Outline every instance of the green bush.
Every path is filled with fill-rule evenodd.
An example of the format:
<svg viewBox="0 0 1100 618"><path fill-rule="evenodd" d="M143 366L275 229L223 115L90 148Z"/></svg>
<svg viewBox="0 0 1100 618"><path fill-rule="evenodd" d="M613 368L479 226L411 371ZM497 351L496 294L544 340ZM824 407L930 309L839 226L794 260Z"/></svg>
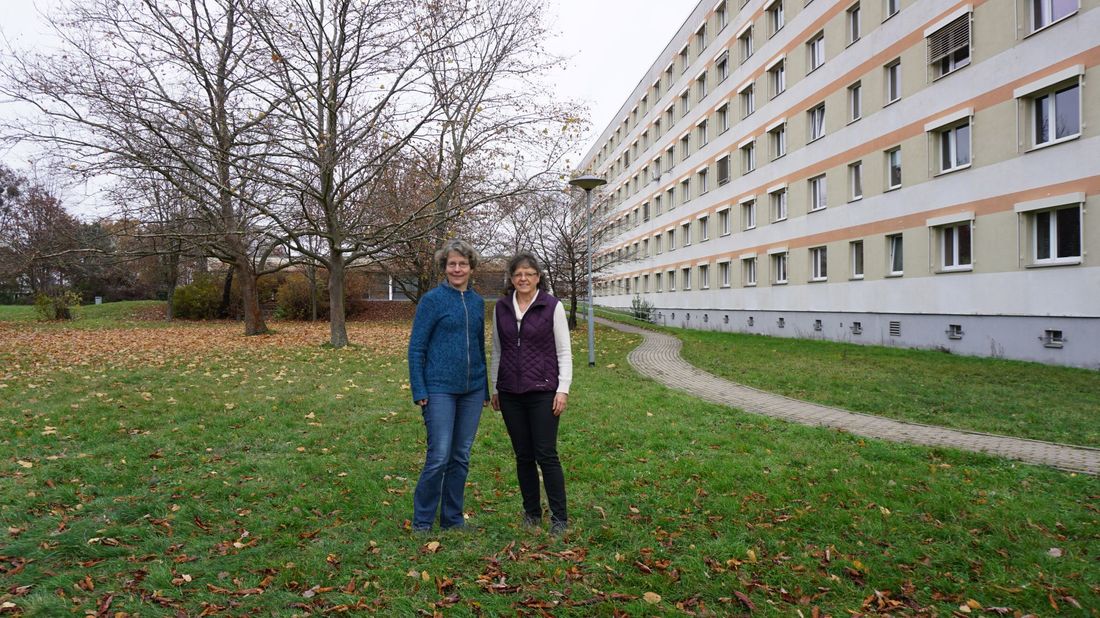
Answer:
<svg viewBox="0 0 1100 618"><path fill-rule="evenodd" d="M76 308L80 306L81 298L79 293L69 290L54 295L38 294L35 299L35 308L41 320L71 320L76 318Z"/></svg>
<svg viewBox="0 0 1100 618"><path fill-rule="evenodd" d="M637 295L632 300L632 316L637 319L648 322L652 321L653 304Z"/></svg>
<svg viewBox="0 0 1100 618"><path fill-rule="evenodd" d="M300 320L308 320L311 316L311 303L310 299L311 287L308 279L304 274L295 272L287 274L284 281L278 288L275 295L276 303L276 316L283 319ZM318 272L316 290L317 298L317 318L323 320L328 318L329 306L329 298L327 282L327 273Z"/></svg>
<svg viewBox="0 0 1100 618"><path fill-rule="evenodd" d="M221 301L224 279L220 276L209 273L196 275L191 284L176 287L173 297L173 308L176 318L201 320L210 319L216 319Z"/></svg>

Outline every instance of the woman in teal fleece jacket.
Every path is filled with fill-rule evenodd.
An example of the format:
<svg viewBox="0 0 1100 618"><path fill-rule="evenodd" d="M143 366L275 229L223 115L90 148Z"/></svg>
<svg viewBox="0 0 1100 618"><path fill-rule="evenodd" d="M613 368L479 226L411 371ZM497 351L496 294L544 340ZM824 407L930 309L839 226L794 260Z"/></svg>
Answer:
<svg viewBox="0 0 1100 618"><path fill-rule="evenodd" d="M468 286L470 276L478 261L477 251L465 241L453 240L446 243L435 256L440 269L446 273L446 279L423 296L418 304L409 343L408 358L411 390L414 402L421 407L427 435L425 463L414 494L413 531L430 530L438 512L441 529L464 526L464 487L468 472L470 451L476 434L482 409L489 404L484 335L484 300Z"/></svg>

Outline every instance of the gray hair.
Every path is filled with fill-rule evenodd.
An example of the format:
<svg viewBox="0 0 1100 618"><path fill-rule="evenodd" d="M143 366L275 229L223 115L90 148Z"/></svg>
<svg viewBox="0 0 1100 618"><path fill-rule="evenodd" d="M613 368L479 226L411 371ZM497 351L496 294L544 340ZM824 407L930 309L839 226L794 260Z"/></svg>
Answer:
<svg viewBox="0 0 1100 618"><path fill-rule="evenodd" d="M440 271L445 272L448 259L451 252L455 252L467 259L471 269L476 269L479 259L479 255L476 249L469 243L463 240L457 239L453 239L446 242L435 254L436 262Z"/></svg>

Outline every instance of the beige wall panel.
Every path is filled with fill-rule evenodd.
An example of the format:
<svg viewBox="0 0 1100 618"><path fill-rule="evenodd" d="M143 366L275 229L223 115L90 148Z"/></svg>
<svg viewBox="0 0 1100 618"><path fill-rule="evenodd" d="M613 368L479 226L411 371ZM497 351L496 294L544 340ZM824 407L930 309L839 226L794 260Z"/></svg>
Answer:
<svg viewBox="0 0 1100 618"><path fill-rule="evenodd" d="M1019 131L1017 127L1017 104L1015 100L1009 100L975 112L972 129L973 166L983 166L997 163L1020 156L1017 137Z"/></svg>

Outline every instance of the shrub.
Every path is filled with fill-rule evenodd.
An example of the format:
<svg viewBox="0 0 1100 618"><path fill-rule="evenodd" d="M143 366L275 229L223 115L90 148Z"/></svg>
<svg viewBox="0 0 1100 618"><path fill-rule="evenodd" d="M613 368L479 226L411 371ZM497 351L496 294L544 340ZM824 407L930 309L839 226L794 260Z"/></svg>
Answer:
<svg viewBox="0 0 1100 618"><path fill-rule="evenodd" d="M648 322L652 321L653 304L640 297L639 295L635 295L631 302L632 310L632 316L637 319Z"/></svg>
<svg viewBox="0 0 1100 618"><path fill-rule="evenodd" d="M210 273L197 274L191 284L176 287L173 297L173 306L175 317L182 319L194 319L199 320L216 319L221 300L224 281L223 277Z"/></svg>
<svg viewBox="0 0 1100 618"><path fill-rule="evenodd" d="M283 282L278 288L275 295L276 307L276 316L283 319L300 320L308 320L311 316L311 287L308 278L302 273L288 273ZM317 318L321 320L327 319L329 308L329 297L327 283L327 273L318 271L316 291L317 299Z"/></svg>
<svg viewBox="0 0 1100 618"><path fill-rule="evenodd" d="M70 320L75 319L76 315L75 309L80 306L81 298L77 292L69 290L54 295L38 294L35 299L35 308L41 320Z"/></svg>

